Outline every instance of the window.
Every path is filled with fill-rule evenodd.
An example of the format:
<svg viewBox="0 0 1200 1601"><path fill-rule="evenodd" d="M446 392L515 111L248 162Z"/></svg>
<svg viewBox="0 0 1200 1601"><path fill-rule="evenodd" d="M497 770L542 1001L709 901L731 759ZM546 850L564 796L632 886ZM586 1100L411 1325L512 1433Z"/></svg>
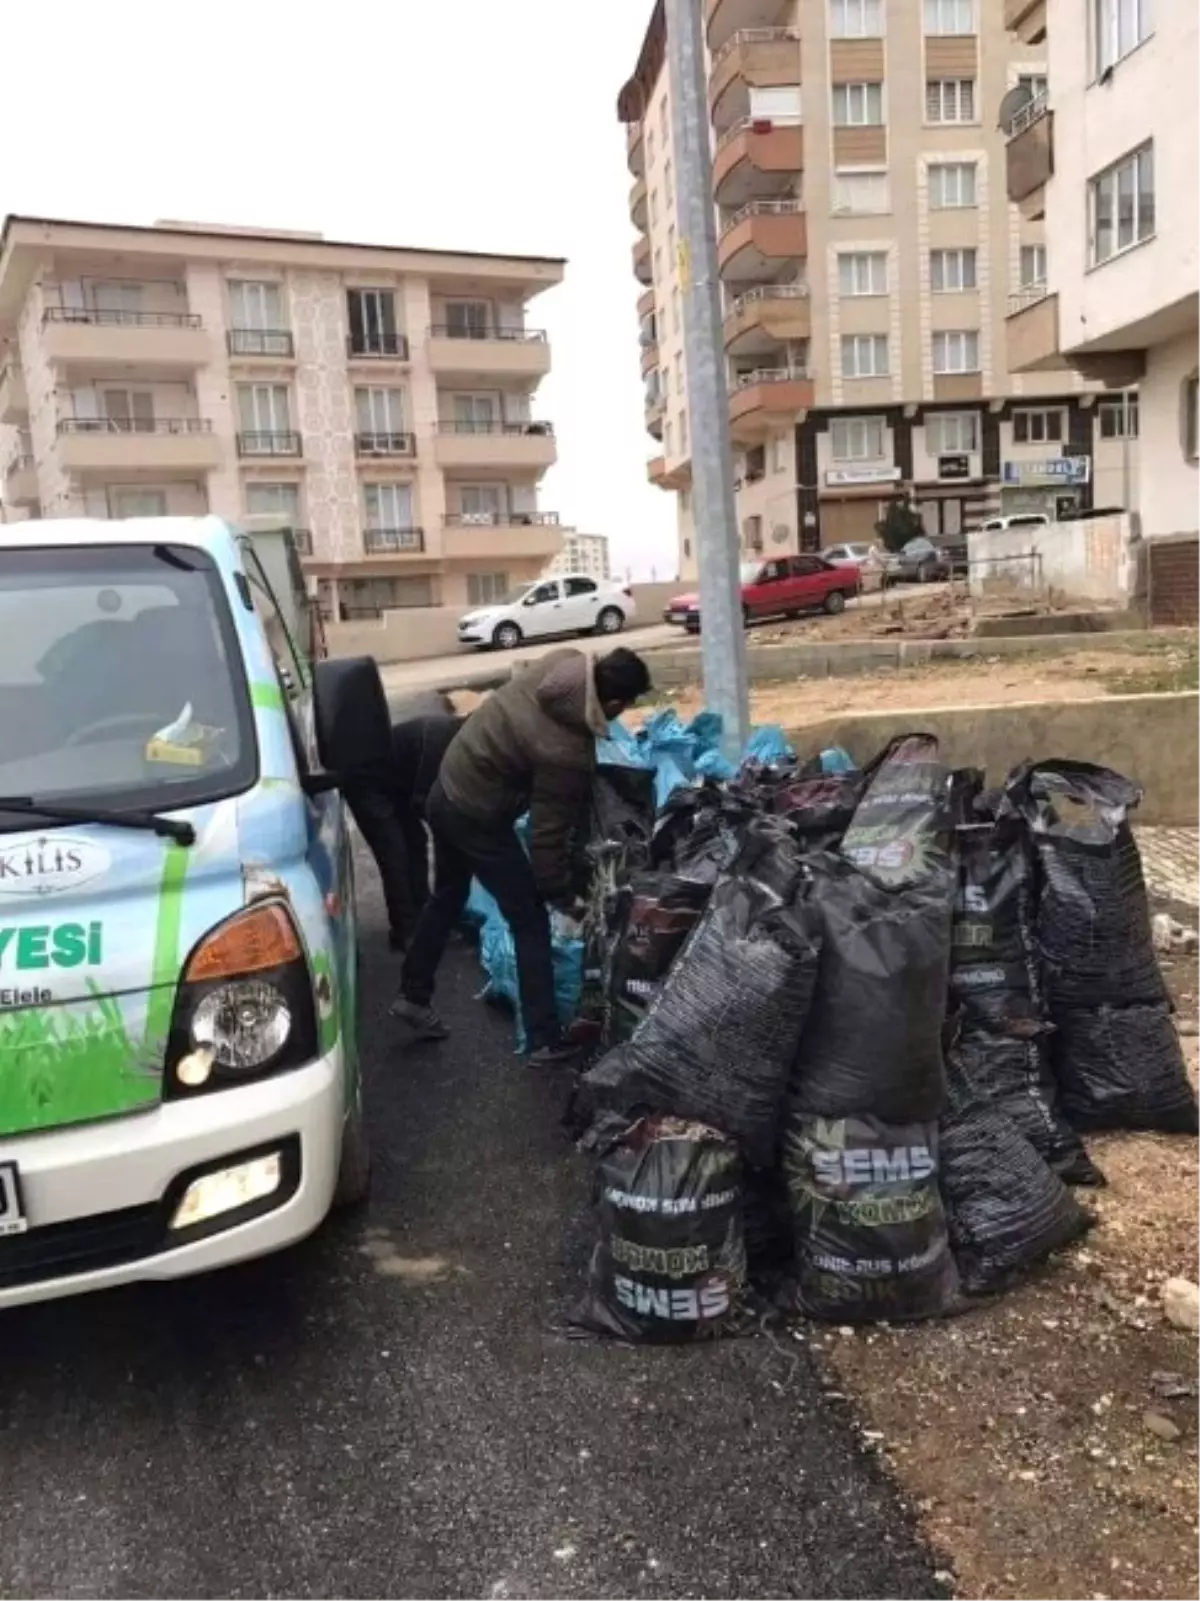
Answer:
<svg viewBox="0 0 1200 1601"><path fill-rule="evenodd" d="M1089 243L1091 264L1095 266L1152 237L1155 230L1155 200L1152 144L1147 144L1092 179L1089 185Z"/></svg>
<svg viewBox="0 0 1200 1601"><path fill-rule="evenodd" d="M140 433L154 432L155 427L155 408L153 391L147 389L111 388L106 386L99 394L100 414L98 421L105 431ZM76 391L76 416L88 414L80 405L84 395Z"/></svg>
<svg viewBox="0 0 1200 1601"><path fill-rule="evenodd" d="M879 170L864 171L841 171L835 173L833 207L834 213L861 215L887 213L890 209L890 194L887 171Z"/></svg>
<svg viewBox="0 0 1200 1601"><path fill-rule="evenodd" d="M660 134L662 142L665 148L670 136L670 110L669 101L665 96L660 105Z"/></svg>
<svg viewBox="0 0 1200 1601"><path fill-rule="evenodd" d="M671 369L669 364L664 366L660 369L661 373L662 393L664 397L669 397L671 393Z"/></svg>
<svg viewBox="0 0 1200 1601"><path fill-rule="evenodd" d="M883 87L880 82L834 84L832 93L833 117L834 126L844 127L881 125L883 121Z"/></svg>
<svg viewBox="0 0 1200 1601"><path fill-rule="evenodd" d="M686 455L689 448L689 429L688 416L686 412L681 412L678 417L679 447L680 455Z"/></svg>
<svg viewBox="0 0 1200 1601"><path fill-rule="evenodd" d="M396 436L404 433L404 397L401 389L368 387L355 389L356 429L359 435L378 436Z"/></svg>
<svg viewBox="0 0 1200 1601"><path fill-rule="evenodd" d="M653 263L653 279L656 284L661 285L663 278L663 260L661 247L654 250Z"/></svg>
<svg viewBox="0 0 1200 1601"><path fill-rule="evenodd" d="M650 190L648 198L649 218L652 225L656 225L657 221L658 201L657 190Z"/></svg>
<svg viewBox="0 0 1200 1601"><path fill-rule="evenodd" d="M977 252L975 248L938 249L931 252L930 261L931 292L936 293L954 293L977 289Z"/></svg>
<svg viewBox="0 0 1200 1601"><path fill-rule="evenodd" d="M299 525L299 485L287 482L259 482L246 484L245 499L247 515L256 517L269 516L277 518L280 526L295 528Z"/></svg>
<svg viewBox="0 0 1200 1601"><path fill-rule="evenodd" d="M490 321L490 307L486 301L447 301L445 308L445 319L446 331L449 337L482 339L488 336Z"/></svg>
<svg viewBox="0 0 1200 1601"><path fill-rule="evenodd" d="M1044 244L1021 246L1019 265L1019 287L1026 288L1045 284L1047 275L1047 250Z"/></svg>
<svg viewBox="0 0 1200 1601"><path fill-rule="evenodd" d="M347 303L351 352L355 354L378 355L395 355L403 353L403 343L396 330L395 297L391 289L352 289L347 292Z"/></svg>
<svg viewBox="0 0 1200 1601"><path fill-rule="evenodd" d="M933 80L926 83L926 122L933 124L959 124L972 123L976 120L975 109L975 80L970 78Z"/></svg>
<svg viewBox="0 0 1200 1601"><path fill-rule="evenodd" d="M668 229L667 243L668 261L668 270L674 270L677 253L677 238L675 225L671 224Z"/></svg>
<svg viewBox="0 0 1200 1601"><path fill-rule="evenodd" d="M664 453L667 458L671 458L674 454L673 437L673 430L671 421L669 419L664 422L663 429L663 435Z"/></svg>
<svg viewBox="0 0 1200 1601"><path fill-rule="evenodd" d="M946 412L928 414L924 422L927 454L936 457L953 454L970 454L980 450L980 420L977 412Z"/></svg>
<svg viewBox="0 0 1200 1601"><path fill-rule="evenodd" d="M594 580L584 577L568 577L563 581L567 597L590 595L597 593L598 587Z"/></svg>
<svg viewBox="0 0 1200 1601"><path fill-rule="evenodd" d="M848 378L867 378L887 376L889 371L888 354L888 340L886 334L846 335L842 339L842 375Z"/></svg>
<svg viewBox="0 0 1200 1601"><path fill-rule="evenodd" d="M673 169L671 160L667 160L664 166L663 175L663 188L665 201L669 209L673 208L674 204L673 177Z"/></svg>
<svg viewBox="0 0 1200 1601"><path fill-rule="evenodd" d="M655 157L655 136L653 127L646 126L645 137L647 157L647 165L653 164Z"/></svg>
<svg viewBox="0 0 1200 1601"><path fill-rule="evenodd" d="M109 514L112 518L153 517L163 517L168 514L167 497L165 490L151 489L115 488L109 490Z"/></svg>
<svg viewBox="0 0 1200 1601"><path fill-rule="evenodd" d="M678 491L678 508L680 512L685 514L689 512L691 508L691 495L690 490L684 488Z"/></svg>
<svg viewBox="0 0 1200 1601"><path fill-rule="evenodd" d="M969 208L976 206L976 165L972 163L932 164L928 169L929 201L931 209Z"/></svg>
<svg viewBox="0 0 1200 1601"><path fill-rule="evenodd" d="M468 572L467 577L468 604L472 606L488 605L503 601L510 589L508 572Z"/></svg>
<svg viewBox="0 0 1200 1601"><path fill-rule="evenodd" d="M788 441L783 437L776 437L771 442L771 472L776 473L781 473L788 470Z"/></svg>
<svg viewBox="0 0 1200 1601"><path fill-rule="evenodd" d="M412 499L411 485L400 483L382 483L364 485L364 503L368 528L374 530L406 530L413 528Z"/></svg>
<svg viewBox="0 0 1200 1601"><path fill-rule="evenodd" d="M979 334L975 331L936 332L933 337L933 372L944 375L974 373L979 371Z"/></svg>
<svg viewBox="0 0 1200 1601"><path fill-rule="evenodd" d="M1044 74L1019 74L1015 85L1025 90L1029 100L1035 100L1048 93L1048 77Z"/></svg>
<svg viewBox="0 0 1200 1601"><path fill-rule="evenodd" d="M680 292L676 286L672 289L671 300L671 331L676 334L682 331Z"/></svg>
<svg viewBox="0 0 1200 1601"><path fill-rule="evenodd" d="M846 296L874 296L885 295L888 291L888 262L886 252L865 252L861 253L841 253L838 258L839 292Z"/></svg>
<svg viewBox="0 0 1200 1601"><path fill-rule="evenodd" d="M462 485L459 492L460 515L463 521L469 523L495 524L503 520L505 515L505 496L503 487L499 485Z"/></svg>
<svg viewBox="0 0 1200 1601"><path fill-rule="evenodd" d="M1099 434L1102 439L1135 439L1139 437L1139 409L1137 392L1132 392L1119 397L1102 399L1097 406Z"/></svg>
<svg viewBox="0 0 1200 1601"><path fill-rule="evenodd" d="M287 387L282 385L255 384L238 386L239 422L244 437L287 435L291 430L290 398Z"/></svg>
<svg viewBox="0 0 1200 1601"><path fill-rule="evenodd" d="M883 32L883 0L830 0L830 38L857 38L881 37Z"/></svg>
<svg viewBox="0 0 1200 1601"><path fill-rule="evenodd" d="M259 331L280 330L285 326L280 289L278 283L253 281L230 281L229 296L231 325L234 329Z"/></svg>
<svg viewBox="0 0 1200 1601"><path fill-rule="evenodd" d="M833 459L839 461L877 461L885 456L885 441L884 420L880 417L848 417L832 419L830 426L831 448Z"/></svg>
<svg viewBox="0 0 1200 1601"><path fill-rule="evenodd" d="M1147 39L1152 31L1150 11L1151 0L1092 0L1091 12L1093 67L1094 76L1098 78Z"/></svg>
<svg viewBox="0 0 1200 1601"><path fill-rule="evenodd" d="M1192 373L1181 385L1181 445L1185 459L1194 463L1200 456L1200 374Z"/></svg>
<svg viewBox="0 0 1200 1601"><path fill-rule="evenodd" d="M1025 409L1014 412L1012 422L1014 444L1026 444L1061 443L1063 438L1063 412L1059 409Z"/></svg>
<svg viewBox="0 0 1200 1601"><path fill-rule="evenodd" d="M924 9L925 34L934 36L959 35L972 35L975 31L974 0L925 0Z"/></svg>
<svg viewBox="0 0 1200 1601"><path fill-rule="evenodd" d="M453 397L454 407L453 430L461 434L486 434L494 431L498 421L498 413L496 397L486 394L458 394Z"/></svg>

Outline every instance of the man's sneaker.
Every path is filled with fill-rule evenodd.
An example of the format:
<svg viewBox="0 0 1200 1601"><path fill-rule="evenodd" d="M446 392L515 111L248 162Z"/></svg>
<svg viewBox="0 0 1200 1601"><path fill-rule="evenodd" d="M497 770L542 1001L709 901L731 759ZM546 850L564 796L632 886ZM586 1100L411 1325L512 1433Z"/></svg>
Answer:
<svg viewBox="0 0 1200 1601"><path fill-rule="evenodd" d="M560 1039L552 1043L531 1051L527 1058L527 1065L534 1070L564 1068L574 1066L580 1058L581 1046L566 1039Z"/></svg>
<svg viewBox="0 0 1200 1601"><path fill-rule="evenodd" d="M404 1024L412 1033L415 1040L434 1041L448 1039L449 1029L431 1006L417 1004L400 995L389 1008L390 1015Z"/></svg>

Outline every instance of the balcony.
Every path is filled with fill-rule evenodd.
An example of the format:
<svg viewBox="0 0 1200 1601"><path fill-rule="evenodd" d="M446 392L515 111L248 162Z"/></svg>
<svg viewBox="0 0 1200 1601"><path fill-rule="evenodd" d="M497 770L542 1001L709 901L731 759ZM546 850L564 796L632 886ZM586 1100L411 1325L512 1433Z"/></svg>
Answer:
<svg viewBox="0 0 1200 1601"><path fill-rule="evenodd" d="M705 16L708 46L714 57L718 55L733 36L740 33L774 29L785 23L793 8L791 0L705 0Z"/></svg>
<svg viewBox="0 0 1200 1601"><path fill-rule="evenodd" d="M1014 113L1007 125L1006 162L1007 192L1009 200L1015 203L1026 201L1046 184L1054 169L1053 130L1054 118L1049 106L1048 95L1043 92L1032 99Z"/></svg>
<svg viewBox="0 0 1200 1601"><path fill-rule="evenodd" d="M419 527L372 527L363 529L363 550L369 555L395 556L400 557L425 555L425 538L423 529Z"/></svg>
<svg viewBox="0 0 1200 1601"><path fill-rule="evenodd" d="M667 472L665 458L661 455L651 458L647 463L647 477L649 482L659 487L665 487Z"/></svg>
<svg viewBox="0 0 1200 1601"><path fill-rule="evenodd" d="M556 459L556 447L552 425L546 421L510 422L443 421L438 423L435 450L437 464L444 469L490 469L541 472L553 465Z"/></svg>
<svg viewBox="0 0 1200 1601"><path fill-rule="evenodd" d="M791 27L768 27L742 30L732 35L712 59L709 75L709 108L714 127L719 131L750 114L750 88L793 86L800 83L800 32Z"/></svg>
<svg viewBox="0 0 1200 1601"><path fill-rule="evenodd" d="M156 418L152 419L67 417L59 420L57 426L59 461L64 469L79 473L119 471L150 475L207 472L222 465L222 448L207 418Z"/></svg>
<svg viewBox="0 0 1200 1601"><path fill-rule="evenodd" d="M356 457L365 458L390 458L413 459L416 453L416 439L414 434L389 432L361 432L354 435Z"/></svg>
<svg viewBox="0 0 1200 1601"><path fill-rule="evenodd" d="M645 413L645 427L654 439L661 441L663 437L663 428L666 412L666 399L656 381L646 386L644 403Z"/></svg>
<svg viewBox="0 0 1200 1601"><path fill-rule="evenodd" d="M627 163L630 173L636 176L643 176L645 171L644 132L642 122L640 118L626 124L626 139Z"/></svg>
<svg viewBox="0 0 1200 1601"><path fill-rule="evenodd" d="M81 366L119 365L152 366L186 369L206 365L212 357L211 342L199 316L175 312L107 310L81 308L49 307L43 314L42 340L46 357L54 363Z"/></svg>
<svg viewBox="0 0 1200 1601"><path fill-rule="evenodd" d="M652 340L648 342L642 340L641 371L644 378L659 367L660 363L659 349L656 341Z"/></svg>
<svg viewBox="0 0 1200 1601"><path fill-rule="evenodd" d="M295 353L293 336L289 330L234 328L227 332L227 352L234 357L259 358L288 361L293 360Z"/></svg>
<svg viewBox="0 0 1200 1601"><path fill-rule="evenodd" d="M758 369L739 377L730 390L729 407L731 427L735 438L741 440L759 438L772 427L793 419L814 405L814 385L808 369L800 367Z"/></svg>
<svg viewBox="0 0 1200 1601"><path fill-rule="evenodd" d="M1039 44L1045 40L1047 29L1047 0L1005 0L1004 14L1005 28L1016 35L1023 44Z"/></svg>
<svg viewBox="0 0 1200 1601"><path fill-rule="evenodd" d="M631 188L629 199L631 221L639 231L645 231L648 220L648 196L647 183L645 177L637 177Z"/></svg>
<svg viewBox="0 0 1200 1601"><path fill-rule="evenodd" d="M803 165L803 128L800 122L776 122L766 119L745 119L734 124L717 140L713 163L714 198L722 206L739 207L757 199L781 198L787 189L795 186Z"/></svg>
<svg viewBox="0 0 1200 1601"><path fill-rule="evenodd" d="M409 345L406 335L394 332L373 332L366 334L351 334L346 339L347 360L352 363L383 364L407 364L409 360Z"/></svg>
<svg viewBox="0 0 1200 1601"><path fill-rule="evenodd" d="M653 279L650 242L648 236L643 234L634 241L631 252L634 275L641 284L650 285Z"/></svg>
<svg viewBox="0 0 1200 1601"><path fill-rule="evenodd" d="M28 398L22 370L16 362L10 362L0 373L0 424L13 426L23 423L28 413Z"/></svg>
<svg viewBox="0 0 1200 1601"><path fill-rule="evenodd" d="M252 430L237 433L237 452L240 457L249 459L260 458L297 457L302 454L302 435L296 431L262 431Z"/></svg>
<svg viewBox="0 0 1200 1601"><path fill-rule="evenodd" d="M649 460L647 464L647 477L650 483L665 490L678 490L686 488L690 484L692 475L690 458L676 462L673 468L668 469L665 459L660 455Z"/></svg>
<svg viewBox="0 0 1200 1601"><path fill-rule="evenodd" d="M643 319L653 314L656 309L656 301L654 289L650 288L643 293L638 299L636 307L639 319Z"/></svg>
<svg viewBox="0 0 1200 1601"><path fill-rule="evenodd" d="M18 506L32 506L37 504L39 498L37 474L32 454L22 451L11 456L4 470L4 499L7 504Z"/></svg>
<svg viewBox="0 0 1200 1601"><path fill-rule="evenodd" d="M548 512L452 514L444 518L442 555L449 560L489 560L493 558L532 559L554 557L562 547L563 536L557 513Z"/></svg>
<svg viewBox="0 0 1200 1601"><path fill-rule="evenodd" d="M429 331L428 353L432 370L440 376L486 379L497 377L525 379L535 382L549 372L551 361L549 344L544 330L494 328L485 332L466 332L436 324Z"/></svg>
<svg viewBox="0 0 1200 1601"><path fill-rule="evenodd" d="M1145 351L1139 348L1105 351L1064 353L1061 347L1057 294L1047 294L1045 284L1025 286L1009 297L1006 331L1007 366L1011 372L1076 372L1087 381L1113 388L1128 388L1138 383L1145 371Z"/></svg>
<svg viewBox="0 0 1200 1601"><path fill-rule="evenodd" d="M759 200L742 207L723 228L718 243L718 263L723 282L730 284L760 284L783 275L794 277L798 264L807 257L807 224L802 202L795 200Z"/></svg>
<svg viewBox="0 0 1200 1601"><path fill-rule="evenodd" d="M732 356L768 354L784 343L808 339L811 334L811 307L807 283L760 286L749 290L732 302L724 319L723 332L726 350Z"/></svg>

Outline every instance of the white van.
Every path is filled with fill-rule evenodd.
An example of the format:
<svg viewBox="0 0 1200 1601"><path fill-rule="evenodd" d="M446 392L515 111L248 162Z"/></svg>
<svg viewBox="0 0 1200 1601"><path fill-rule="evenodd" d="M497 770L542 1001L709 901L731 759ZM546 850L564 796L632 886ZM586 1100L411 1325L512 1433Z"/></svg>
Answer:
<svg viewBox="0 0 1200 1601"><path fill-rule="evenodd" d="M986 532L995 532L1026 527L1041 527L1050 526L1051 518L1043 513L1019 513L989 518L980 523L975 531Z"/></svg>

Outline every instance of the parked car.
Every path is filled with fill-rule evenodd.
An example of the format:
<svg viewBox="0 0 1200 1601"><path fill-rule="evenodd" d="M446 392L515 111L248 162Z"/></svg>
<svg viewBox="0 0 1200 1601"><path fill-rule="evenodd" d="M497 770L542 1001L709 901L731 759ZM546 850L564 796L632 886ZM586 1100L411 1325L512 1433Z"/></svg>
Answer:
<svg viewBox="0 0 1200 1601"><path fill-rule="evenodd" d="M994 532L1025 527L1037 527L1048 526L1051 520L1049 516L1043 513L1021 513L990 517L979 524L978 531Z"/></svg>
<svg viewBox="0 0 1200 1601"><path fill-rule="evenodd" d="M517 587L503 601L474 609L459 619L458 632L459 643L481 649L514 649L524 641L573 634L615 635L620 632L637 613L631 590L608 580L600 581L579 573L540 579Z"/></svg>
<svg viewBox="0 0 1200 1601"><path fill-rule="evenodd" d="M935 541L922 535L908 541L900 552L888 556L884 574L885 582L889 584L908 582L926 583L946 580L955 574L966 573L968 566L968 554L965 540L944 539Z"/></svg>
<svg viewBox="0 0 1200 1601"><path fill-rule="evenodd" d="M743 564L740 575L743 617L746 623L771 616L794 617L818 609L834 615L843 610L847 601L861 592L861 575L859 567L852 565L835 566L820 555L796 555ZM664 620L696 634L700 628L700 602L698 594L683 594L671 600L664 611Z"/></svg>
<svg viewBox="0 0 1200 1601"><path fill-rule="evenodd" d="M867 542L854 542L834 545L826 548L821 553L826 561L836 566L855 566L861 569L878 563L881 554L878 546Z"/></svg>

